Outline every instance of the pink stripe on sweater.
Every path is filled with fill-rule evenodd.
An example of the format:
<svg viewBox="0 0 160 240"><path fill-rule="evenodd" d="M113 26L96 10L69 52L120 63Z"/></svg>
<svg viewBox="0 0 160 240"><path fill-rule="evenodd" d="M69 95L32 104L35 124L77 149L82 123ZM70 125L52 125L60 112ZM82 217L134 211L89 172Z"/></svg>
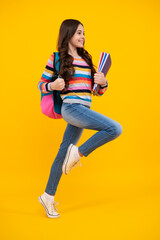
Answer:
<svg viewBox="0 0 160 240"><path fill-rule="evenodd" d="M53 63L51 64L52 63L47 63L48 66L52 68L53 68Z"/></svg>
<svg viewBox="0 0 160 240"><path fill-rule="evenodd" d="M89 65L84 62L77 62L73 61L73 63L74 65L87 66L89 67Z"/></svg>
<svg viewBox="0 0 160 240"><path fill-rule="evenodd" d="M81 87L76 87L68 88L68 90L75 90L84 89L91 90L91 87L87 87L83 86Z"/></svg>

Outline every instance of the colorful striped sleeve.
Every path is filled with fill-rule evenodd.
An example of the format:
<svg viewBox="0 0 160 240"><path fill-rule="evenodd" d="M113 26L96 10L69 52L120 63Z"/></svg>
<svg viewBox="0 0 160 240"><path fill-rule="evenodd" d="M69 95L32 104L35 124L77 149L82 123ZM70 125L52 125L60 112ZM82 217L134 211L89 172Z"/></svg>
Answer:
<svg viewBox="0 0 160 240"><path fill-rule="evenodd" d="M95 92L95 95L98 96L102 96L108 88L108 80L105 85L100 85L100 87L99 87L97 92Z"/></svg>
<svg viewBox="0 0 160 240"><path fill-rule="evenodd" d="M54 54L52 54L49 58L47 64L43 73L40 80L37 85L38 89L43 93L49 93L51 90L49 86L48 86L51 80L55 73L54 70L53 61L54 63Z"/></svg>

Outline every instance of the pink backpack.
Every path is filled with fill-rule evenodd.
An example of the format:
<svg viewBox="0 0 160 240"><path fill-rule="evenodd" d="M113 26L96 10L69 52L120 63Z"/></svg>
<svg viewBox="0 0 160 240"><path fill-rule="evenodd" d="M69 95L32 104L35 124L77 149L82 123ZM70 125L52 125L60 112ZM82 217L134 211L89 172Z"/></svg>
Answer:
<svg viewBox="0 0 160 240"><path fill-rule="evenodd" d="M59 90L54 90L48 93L45 93L45 94L41 92L41 102L40 104L42 113L51 118L56 119L60 119L62 118L61 111L61 107L63 102L60 96L61 91ZM59 65L59 60L55 66L56 61L59 59L59 54L58 52L54 52L54 67L55 65L54 72L56 73L51 80L51 82L55 81L58 77Z"/></svg>

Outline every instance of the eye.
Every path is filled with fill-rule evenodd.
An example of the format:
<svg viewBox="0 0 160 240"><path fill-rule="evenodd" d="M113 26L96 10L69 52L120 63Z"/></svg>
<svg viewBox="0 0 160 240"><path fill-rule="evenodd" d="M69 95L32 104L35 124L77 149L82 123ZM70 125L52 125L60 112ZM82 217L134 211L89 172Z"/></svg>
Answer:
<svg viewBox="0 0 160 240"><path fill-rule="evenodd" d="M78 32L78 34L81 34L81 32ZM85 36L85 33L82 34Z"/></svg>

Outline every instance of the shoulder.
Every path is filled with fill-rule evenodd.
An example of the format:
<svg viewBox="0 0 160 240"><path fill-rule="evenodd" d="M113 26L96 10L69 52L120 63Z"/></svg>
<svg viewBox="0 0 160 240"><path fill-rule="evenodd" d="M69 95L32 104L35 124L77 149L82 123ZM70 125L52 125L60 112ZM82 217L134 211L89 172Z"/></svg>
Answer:
<svg viewBox="0 0 160 240"><path fill-rule="evenodd" d="M54 59L54 53L52 53L49 58L50 61L53 61Z"/></svg>
<svg viewBox="0 0 160 240"><path fill-rule="evenodd" d="M53 63L54 59L54 58L58 58L59 54L58 56L58 52L54 52L50 55L49 60L50 61L52 61Z"/></svg>

